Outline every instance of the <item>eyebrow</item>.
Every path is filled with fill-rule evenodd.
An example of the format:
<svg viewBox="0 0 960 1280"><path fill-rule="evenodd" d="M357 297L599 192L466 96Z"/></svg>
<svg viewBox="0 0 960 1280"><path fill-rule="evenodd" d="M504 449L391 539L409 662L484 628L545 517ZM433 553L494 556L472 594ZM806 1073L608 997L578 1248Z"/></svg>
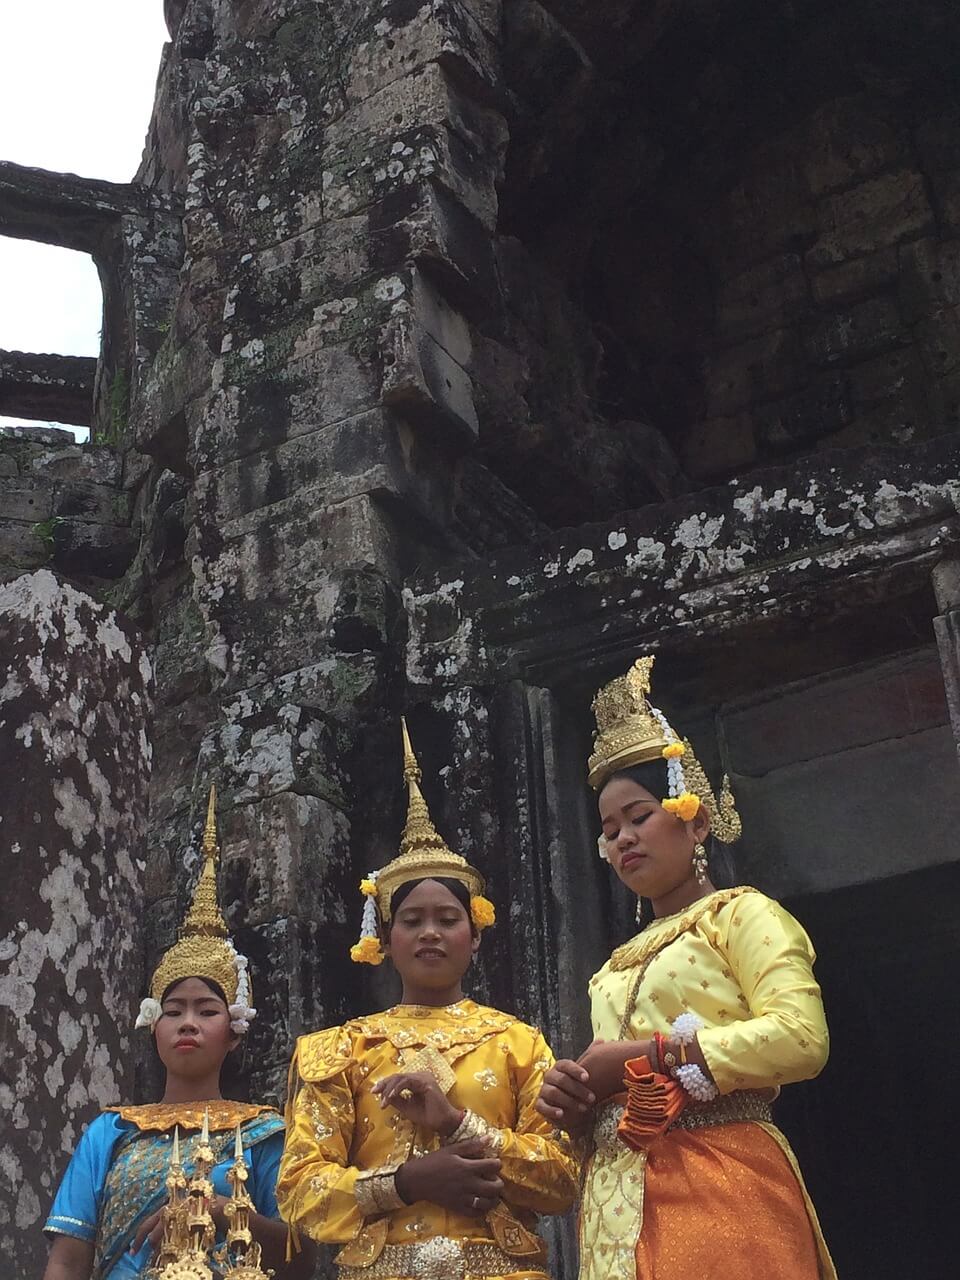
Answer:
<svg viewBox="0 0 960 1280"><path fill-rule="evenodd" d="M220 998L211 993L211 994L198 997L192 1002L196 1004L201 1004L209 1002L218 1004L223 1003ZM170 996L164 1001L164 1005L171 1004L184 1004L188 1003L187 998Z"/></svg>
<svg viewBox="0 0 960 1280"><path fill-rule="evenodd" d="M653 798L647 799L640 798L630 802L620 808L620 814L626 814L633 808L638 805L651 805L657 803ZM602 824L612 821L615 821L617 817L617 812L609 815L601 820Z"/></svg>

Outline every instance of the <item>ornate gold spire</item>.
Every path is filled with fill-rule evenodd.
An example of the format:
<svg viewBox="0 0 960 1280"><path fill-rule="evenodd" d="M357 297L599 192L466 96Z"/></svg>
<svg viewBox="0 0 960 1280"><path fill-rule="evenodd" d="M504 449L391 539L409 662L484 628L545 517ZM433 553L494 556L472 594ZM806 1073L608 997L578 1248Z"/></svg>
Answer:
<svg viewBox="0 0 960 1280"><path fill-rule="evenodd" d="M408 790L408 813L400 844L400 857L439 851L455 858L437 831L433 823L419 785L422 773L411 743L405 720L401 718L403 750L403 774Z"/></svg>
<svg viewBox="0 0 960 1280"><path fill-rule="evenodd" d="M592 704L597 726L593 751L588 763L588 779L591 786L597 789L607 776L619 769L661 758L663 749L670 740L662 722L657 718L649 701L651 674L655 659L653 654L637 659L626 675L615 679L599 690Z"/></svg>
<svg viewBox="0 0 960 1280"><path fill-rule="evenodd" d="M203 863L190 907L180 934L227 938L227 928L219 907L217 892L217 875L219 856L216 822L216 786L210 785L207 816L202 841Z"/></svg>
<svg viewBox="0 0 960 1280"><path fill-rule="evenodd" d="M376 882L377 900L382 920L390 920L390 901L397 888L411 879L446 877L456 879L465 885L473 897L483 894L484 883L480 873L449 848L434 826L426 803L420 788L421 770L413 750L405 719L401 718L403 752L403 774L408 790L408 812L400 843L400 855L379 872Z"/></svg>
<svg viewBox="0 0 960 1280"><path fill-rule="evenodd" d="M217 870L219 851L217 840L215 787L211 785L202 843L203 863L190 905L181 928L179 940L162 958L151 980L150 992L153 1000L160 1000L171 984L191 976L206 978L217 983L226 995L228 1006L236 1002L240 975L233 948L229 944L226 924L219 906L217 892Z"/></svg>
<svg viewBox="0 0 960 1280"><path fill-rule="evenodd" d="M710 816L712 832L724 843L733 843L741 834L741 822L728 780L724 775L719 801L689 741L681 740L664 716L650 701L651 677L655 655L646 655L636 660L626 675L612 680L598 692L592 704L597 726L592 753L588 762L588 782L598 790L611 774L638 764L665 758L671 786L670 797L663 802L665 807L685 818L693 815L684 811L688 792L695 813L698 799Z"/></svg>

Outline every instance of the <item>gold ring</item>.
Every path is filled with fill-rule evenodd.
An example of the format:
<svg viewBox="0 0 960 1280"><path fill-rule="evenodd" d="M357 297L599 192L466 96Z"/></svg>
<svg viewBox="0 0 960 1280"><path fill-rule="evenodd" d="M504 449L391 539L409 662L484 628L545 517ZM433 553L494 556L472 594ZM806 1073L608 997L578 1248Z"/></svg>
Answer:
<svg viewBox="0 0 960 1280"><path fill-rule="evenodd" d="M399 1097L404 1100L408 1101L412 1099L413 1095L412 1091L408 1088L402 1088L399 1093Z"/></svg>

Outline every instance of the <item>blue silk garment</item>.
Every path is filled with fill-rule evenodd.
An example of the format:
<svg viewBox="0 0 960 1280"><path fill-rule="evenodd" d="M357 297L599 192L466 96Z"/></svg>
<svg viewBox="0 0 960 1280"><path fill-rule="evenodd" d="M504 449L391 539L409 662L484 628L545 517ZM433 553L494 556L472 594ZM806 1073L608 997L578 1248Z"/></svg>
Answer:
<svg viewBox="0 0 960 1280"><path fill-rule="evenodd" d="M131 1107L98 1115L83 1135L63 1177L45 1227L46 1233L68 1235L94 1244L96 1251L91 1280L126 1280L143 1275L152 1262L153 1250L147 1241L135 1255L128 1252L140 1224L166 1202L166 1180L172 1148L173 1124L167 1129L141 1128L130 1116L156 1109ZM283 1121L275 1111L243 1106L245 1112L260 1112L241 1124L241 1136L250 1176L247 1187L260 1215L279 1218L275 1194L277 1176L283 1145ZM230 1195L226 1174L234 1159L235 1131L232 1127L210 1133L210 1144L217 1158L210 1177L217 1195ZM200 1133L180 1131L181 1160L187 1177L194 1171L193 1156Z"/></svg>

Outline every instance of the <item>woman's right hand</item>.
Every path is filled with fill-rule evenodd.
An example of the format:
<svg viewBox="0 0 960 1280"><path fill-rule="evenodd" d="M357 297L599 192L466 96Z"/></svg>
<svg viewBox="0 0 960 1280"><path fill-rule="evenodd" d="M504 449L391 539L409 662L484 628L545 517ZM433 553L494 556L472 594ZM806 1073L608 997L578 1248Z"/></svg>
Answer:
<svg viewBox="0 0 960 1280"><path fill-rule="evenodd" d="M589 1074L580 1064L572 1060L561 1059L545 1074L539 1097L535 1105L537 1111L552 1123L576 1136L584 1132L590 1124L596 1097L589 1086Z"/></svg>
<svg viewBox="0 0 960 1280"><path fill-rule="evenodd" d="M504 1185L499 1176L501 1165L500 1159L489 1156L483 1143L475 1139L444 1146L421 1157L406 1161L396 1173L396 1185L399 1195L409 1204L419 1201L427 1201L461 1214L480 1217L495 1207L501 1196Z"/></svg>

